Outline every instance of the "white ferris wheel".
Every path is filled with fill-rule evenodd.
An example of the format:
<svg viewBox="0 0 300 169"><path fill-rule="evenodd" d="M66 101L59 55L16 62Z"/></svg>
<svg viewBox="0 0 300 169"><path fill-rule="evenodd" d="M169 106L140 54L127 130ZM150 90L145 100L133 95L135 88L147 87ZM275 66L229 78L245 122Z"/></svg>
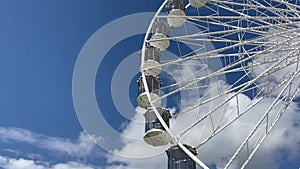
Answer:
<svg viewBox="0 0 300 169"><path fill-rule="evenodd" d="M146 143L155 146L171 145L166 151L168 158L168 169L182 169L209 168L206 162L201 159L205 156L204 150L208 146L216 146L216 140L223 140L223 146L219 149L226 149L228 156L224 164L224 168L245 168L281 118L292 109L298 109L293 102L299 97L300 85L300 64L300 5L298 0L165 0L151 22L143 43L141 54L141 77L138 81L139 95L137 99L138 105L146 110L145 115L146 122L144 139ZM232 141L239 142L236 146L231 146ZM228 134L231 135L232 140L228 139ZM222 139L223 135L227 135L226 139ZM171 111L165 107L172 107Z"/></svg>

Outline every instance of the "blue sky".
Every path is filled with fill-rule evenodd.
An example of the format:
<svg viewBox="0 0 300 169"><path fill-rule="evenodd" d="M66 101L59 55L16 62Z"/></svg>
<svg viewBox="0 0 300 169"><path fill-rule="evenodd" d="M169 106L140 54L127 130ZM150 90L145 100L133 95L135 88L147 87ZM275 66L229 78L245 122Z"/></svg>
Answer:
<svg viewBox="0 0 300 169"><path fill-rule="evenodd" d="M138 12L153 11L160 5L160 1L149 1L131 0L130 2L122 0L110 1L88 0L66 0L62 1L58 0L28 0L24 1L20 0L0 0L0 75L1 79L0 88L0 123L2 138L0 144L0 155L6 157L32 159L34 154L43 160L47 159L51 164L62 163L73 160L84 162L83 157L73 157L69 154L64 152L58 153L58 150L31 145L38 142L22 141L17 139L18 136L23 137L20 133L26 133L39 140L45 140L49 139L71 142L75 144L76 141L80 142L80 133L83 130L78 121L74 110L72 98L72 76L75 63L81 49L90 36L101 27L107 23L122 16ZM86 162L95 165L103 165L104 159L99 159L101 155L96 158L89 158ZM21 132L15 136L6 136L6 132L15 133ZM109 64L115 59L110 59L107 64ZM142 41L141 36L138 40ZM67 140L60 140L63 138Z"/></svg>
<svg viewBox="0 0 300 169"><path fill-rule="evenodd" d="M76 137L81 128L76 119L73 107L71 91L73 69L78 55L82 47L89 37L102 26L112 20L122 16L136 12L150 11L160 4L150 3L138 3L138 1L133 1L129 4L122 1L107 2L107 1L60 1L0 1L1 41L1 75L2 79L1 88L1 119L6 119L1 121L3 126L10 126L23 127L32 130L36 132L59 136Z"/></svg>

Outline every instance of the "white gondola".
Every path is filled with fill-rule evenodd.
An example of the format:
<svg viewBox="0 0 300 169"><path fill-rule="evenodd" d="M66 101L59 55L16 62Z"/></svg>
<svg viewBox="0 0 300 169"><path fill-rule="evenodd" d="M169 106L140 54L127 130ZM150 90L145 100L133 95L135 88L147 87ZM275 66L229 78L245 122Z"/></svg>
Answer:
<svg viewBox="0 0 300 169"><path fill-rule="evenodd" d="M152 29L152 34L153 34L151 39L150 40L150 45L158 48L162 51L166 50L170 45L170 40L169 42L168 36L170 32L170 28L168 24L168 23L160 21L155 23L154 22Z"/></svg>
<svg viewBox="0 0 300 169"><path fill-rule="evenodd" d="M160 60L161 54L159 48L152 46L147 46L144 51L145 55L143 64L141 68L145 70L145 75L148 76L156 76L161 73L162 69L160 65Z"/></svg>
<svg viewBox="0 0 300 169"><path fill-rule="evenodd" d="M149 89L151 100L158 100L154 102L154 104L157 108L158 107L161 105L161 100L159 100L159 97L161 82L159 78L154 76L146 76L147 85ZM141 108L147 109L151 107L151 105L147 96L147 94L145 90L143 82L142 77L136 82L138 83L139 91L139 95L137 99L137 102L138 106L143 107Z"/></svg>
<svg viewBox="0 0 300 169"><path fill-rule="evenodd" d="M165 130L163 126L158 119L155 113L152 109L148 109L144 114L146 122L145 125L145 130L144 141L149 144L155 146L163 146L167 144L171 141L171 137ZM168 127L169 127L169 125L170 113L168 109L163 109L165 108L158 107L157 110L160 114L162 118Z"/></svg>
<svg viewBox="0 0 300 169"><path fill-rule="evenodd" d="M205 5L208 1L209 0L189 0L190 5L195 8L199 8Z"/></svg>
<svg viewBox="0 0 300 169"><path fill-rule="evenodd" d="M177 145L173 145L167 150L166 151L168 158L168 169L196 169L196 164L193 159L192 159ZM196 149L188 145L184 145L192 154L197 155L197 153Z"/></svg>
<svg viewBox="0 0 300 169"><path fill-rule="evenodd" d="M183 26L185 24L186 18L185 20L186 15L184 11L185 11L185 5L183 1L181 0L169 0L167 4L166 3L166 8L169 14L168 15L167 22L168 22L170 26L177 27Z"/></svg>

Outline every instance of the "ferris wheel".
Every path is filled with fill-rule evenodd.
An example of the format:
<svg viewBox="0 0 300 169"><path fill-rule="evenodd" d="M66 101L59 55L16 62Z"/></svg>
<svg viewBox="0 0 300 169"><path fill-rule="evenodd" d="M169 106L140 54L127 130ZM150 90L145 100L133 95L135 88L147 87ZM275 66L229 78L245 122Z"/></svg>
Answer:
<svg viewBox="0 0 300 169"><path fill-rule="evenodd" d="M297 108L294 103L299 95L300 85L300 5L298 0L188 0L165 0L150 23L141 52L141 76L138 81L139 93L137 100L138 105L145 109L145 143L155 146L171 145L166 151L168 158L168 169L195 169L196 165L206 169L209 168L206 161L201 160L205 155L205 149L210 146L216 146L216 142L222 140L224 146L219 149L226 149L226 157L223 168L246 168L250 161L284 114Z"/></svg>

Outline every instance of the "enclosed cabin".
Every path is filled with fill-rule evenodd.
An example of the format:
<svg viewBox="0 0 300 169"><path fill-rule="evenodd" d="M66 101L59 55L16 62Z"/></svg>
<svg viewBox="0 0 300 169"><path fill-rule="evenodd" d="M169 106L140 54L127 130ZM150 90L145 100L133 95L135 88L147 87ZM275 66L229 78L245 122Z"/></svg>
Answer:
<svg viewBox="0 0 300 169"><path fill-rule="evenodd" d="M168 0L168 1L165 7L168 13L167 21L170 26L177 27L183 26L186 20L186 15L184 11L185 11L185 4L183 0Z"/></svg>
<svg viewBox="0 0 300 169"><path fill-rule="evenodd" d="M162 51L166 50L170 45L170 40L169 42L168 36L170 32L170 28L168 23L161 21L157 21L159 22L155 22L152 26L152 36L150 40L150 45L158 48Z"/></svg>
<svg viewBox="0 0 300 169"><path fill-rule="evenodd" d="M208 1L209 0L189 0L190 5L195 8L199 8L205 5Z"/></svg>
<svg viewBox="0 0 300 169"><path fill-rule="evenodd" d="M196 169L196 165L195 161L190 158L178 145L173 145L175 146L172 146L167 150L166 151L168 158L168 169ZM196 149L188 145L184 145L192 154L197 155L197 153Z"/></svg>
<svg viewBox="0 0 300 169"><path fill-rule="evenodd" d="M150 75L151 76L145 76L147 85L149 90L150 97L152 101L155 100L154 105L156 107L160 107L161 102L162 101L158 99L160 94L160 88L162 84L160 79L158 77ZM138 106L143 107L141 108L147 109L151 107L151 105L148 98L143 81L143 79L141 76L137 82L139 89L139 95L137 99L137 102ZM157 99L159 100L156 100Z"/></svg>
<svg viewBox="0 0 300 169"><path fill-rule="evenodd" d="M150 109L147 110L144 115L145 117L145 130L144 141L149 144L155 146L162 146L168 144L171 140L171 138L157 117L154 110L150 108ZM169 110L161 107L158 107L157 110L160 115L167 126L169 127L169 121L171 117Z"/></svg>
<svg viewBox="0 0 300 169"><path fill-rule="evenodd" d="M148 76L156 76L161 73L162 69L162 67L160 65L160 60L161 54L159 48L152 46L146 46L146 48L144 50L144 56L143 60L142 69L144 69L145 75ZM142 56L142 52L140 52L141 58Z"/></svg>

